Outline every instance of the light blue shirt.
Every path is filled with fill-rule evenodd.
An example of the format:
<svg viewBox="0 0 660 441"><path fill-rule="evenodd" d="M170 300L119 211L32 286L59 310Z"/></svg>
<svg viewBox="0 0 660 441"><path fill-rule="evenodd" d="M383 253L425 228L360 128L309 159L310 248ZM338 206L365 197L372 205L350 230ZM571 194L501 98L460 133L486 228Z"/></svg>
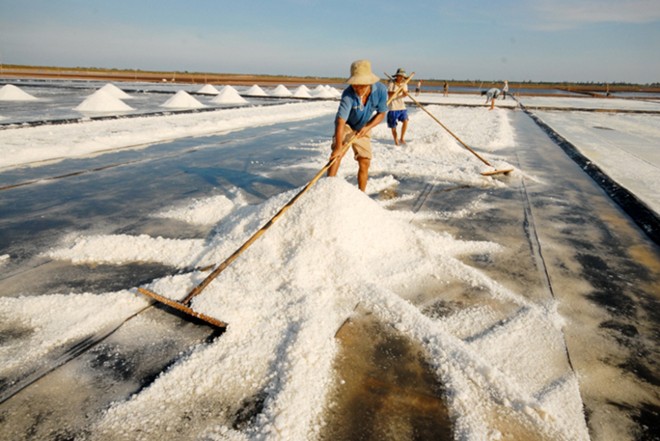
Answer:
<svg viewBox="0 0 660 441"><path fill-rule="evenodd" d="M387 102L387 90L386 86L379 82L372 85L371 93L365 105L362 105L361 100L352 87L350 86L344 90L341 97L338 111L336 117L342 118L356 132L366 125L375 113L385 113L388 111Z"/></svg>

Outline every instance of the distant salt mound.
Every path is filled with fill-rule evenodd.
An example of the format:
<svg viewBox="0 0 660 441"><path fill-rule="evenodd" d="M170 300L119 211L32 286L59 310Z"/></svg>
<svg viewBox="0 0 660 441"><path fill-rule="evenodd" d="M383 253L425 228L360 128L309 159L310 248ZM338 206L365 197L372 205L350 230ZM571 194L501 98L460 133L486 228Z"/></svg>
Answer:
<svg viewBox="0 0 660 441"><path fill-rule="evenodd" d="M315 95L324 91L325 90L326 90L325 86L318 84L311 92L312 95Z"/></svg>
<svg viewBox="0 0 660 441"><path fill-rule="evenodd" d="M311 98L309 91L310 90L303 85L302 85L295 89L292 96L298 98Z"/></svg>
<svg viewBox="0 0 660 441"><path fill-rule="evenodd" d="M285 87L285 86L280 84L275 88L271 94L271 96L280 97L287 97L292 96L292 92Z"/></svg>
<svg viewBox="0 0 660 441"><path fill-rule="evenodd" d="M107 112L126 111L135 110L123 102L118 98L112 95L105 90L99 89L87 98L79 105L72 110L83 112Z"/></svg>
<svg viewBox="0 0 660 441"><path fill-rule="evenodd" d="M202 108L206 106L190 95L190 94L183 90L179 90L176 94L161 105L161 107L169 108L188 109Z"/></svg>
<svg viewBox="0 0 660 441"><path fill-rule="evenodd" d="M321 87L320 90L317 86L312 93L312 97L316 98L320 98L329 99L335 98L335 95L330 91L325 88Z"/></svg>
<svg viewBox="0 0 660 441"><path fill-rule="evenodd" d="M341 95L341 93L337 88L327 85L324 87L335 97L340 97Z"/></svg>
<svg viewBox="0 0 660 441"><path fill-rule="evenodd" d="M113 84L109 83L105 85L99 90L101 90L109 94L114 97L122 100L125 99L130 99L134 98L132 97L116 86Z"/></svg>
<svg viewBox="0 0 660 441"><path fill-rule="evenodd" d="M307 86L303 84L304 85L300 85L296 90L301 90L305 91L309 93L310 91L310 90Z"/></svg>
<svg viewBox="0 0 660 441"><path fill-rule="evenodd" d="M39 99L24 91L18 87L10 84L8 84L0 88L0 101L32 101Z"/></svg>
<svg viewBox="0 0 660 441"><path fill-rule="evenodd" d="M233 86L225 86L219 93L216 97L211 100L213 103L220 104L245 104L249 102L240 95Z"/></svg>
<svg viewBox="0 0 660 441"><path fill-rule="evenodd" d="M214 86L210 84L207 84L198 90L198 93L213 95L217 95L220 93Z"/></svg>
<svg viewBox="0 0 660 441"><path fill-rule="evenodd" d="M244 95L253 96L267 96L267 93L261 88L257 85L256 84L249 88L246 92L245 90Z"/></svg>

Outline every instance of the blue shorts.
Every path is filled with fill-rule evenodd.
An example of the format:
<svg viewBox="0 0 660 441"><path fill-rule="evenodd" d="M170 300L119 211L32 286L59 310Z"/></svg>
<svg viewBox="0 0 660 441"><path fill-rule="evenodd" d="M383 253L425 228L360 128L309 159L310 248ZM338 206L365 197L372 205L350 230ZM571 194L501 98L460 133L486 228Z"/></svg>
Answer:
<svg viewBox="0 0 660 441"><path fill-rule="evenodd" d="M388 111L387 116L387 126L392 129L392 128L396 128L397 124L400 120L402 122L408 120L407 108L402 110L396 110Z"/></svg>

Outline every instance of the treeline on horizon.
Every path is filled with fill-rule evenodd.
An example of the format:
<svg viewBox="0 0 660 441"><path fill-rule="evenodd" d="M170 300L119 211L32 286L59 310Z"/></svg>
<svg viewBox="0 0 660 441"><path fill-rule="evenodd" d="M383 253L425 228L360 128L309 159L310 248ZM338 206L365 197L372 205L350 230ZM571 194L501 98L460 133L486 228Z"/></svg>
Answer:
<svg viewBox="0 0 660 441"><path fill-rule="evenodd" d="M153 71L137 69L117 68L83 67L34 66L28 65L0 64L0 73L11 70L23 72L38 73L33 71L47 71L53 74L67 75L84 74L94 74L101 75L105 73L114 74L128 78L139 76L143 77L148 76L164 80L186 82L202 79L206 80L235 78L239 80L243 78L262 79L269 82L282 80L295 81L313 80L315 82L343 83L346 78L340 77L301 76L284 74L258 74L203 72L175 71ZM660 88L660 81L646 84L623 82L605 82L593 81L585 82L524 80L522 81L509 81L510 87L558 87L563 89L576 87L580 88L585 87L606 90L638 88ZM442 86L445 81L451 86L488 87L501 85L503 80L483 80L477 79L469 80L426 78L417 78L425 84L432 86Z"/></svg>

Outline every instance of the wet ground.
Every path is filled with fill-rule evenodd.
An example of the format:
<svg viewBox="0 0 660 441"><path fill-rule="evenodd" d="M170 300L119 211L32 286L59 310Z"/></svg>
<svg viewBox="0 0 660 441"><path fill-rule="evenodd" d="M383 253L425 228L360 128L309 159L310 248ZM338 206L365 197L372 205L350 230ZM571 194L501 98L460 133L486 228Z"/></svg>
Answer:
<svg viewBox="0 0 660 441"><path fill-rule="evenodd" d="M576 371L590 434L593 440L654 440L660 432L658 363L660 276L660 250L608 196L522 111L510 111L518 147L499 153L523 173L503 178L509 184L502 190L446 184L431 185L423 179L402 179L395 193L417 195L413 200L395 205L394 210L452 212L468 207L479 198L493 208L472 216L420 222L461 239L493 241L507 248L495 258L489 255L470 255L463 259L503 285L536 301L556 299L565 322L565 369ZM174 271L160 265L75 266L38 256L69 232L150 234L168 237L205 237L208 231L175 221L151 218L150 214L177 201L220 194L238 186L255 202L306 183L313 173L295 166L306 151L292 152L287 148L303 139L325 140L332 129L327 118L208 137L185 139L140 150L122 152L5 172L0 177L0 187L18 186L0 191L0 255L11 254L11 262L2 268L0 291L1 296L36 295L58 292L105 292L135 286ZM112 400L121 400L150 383L159 372L217 333L203 325L189 323L159 308L151 308L57 369L20 373L22 390L11 378L0 384L0 432L4 439L72 439L83 436ZM443 400L443 386L428 373L426 354L392 330L358 313L336 335L343 349L336 362L338 380L324 437L331 439L451 439L451 426ZM477 293L457 284L438 291L420 292L414 303L428 316L442 316L484 299ZM503 302L493 305L505 318L521 313ZM0 338L12 338L12 329L6 322L0 329ZM235 428L251 417L249 409L235 418ZM525 428L519 428L512 439L530 439ZM478 343L484 332L479 330L464 339ZM378 198L392 197L385 191Z"/></svg>

